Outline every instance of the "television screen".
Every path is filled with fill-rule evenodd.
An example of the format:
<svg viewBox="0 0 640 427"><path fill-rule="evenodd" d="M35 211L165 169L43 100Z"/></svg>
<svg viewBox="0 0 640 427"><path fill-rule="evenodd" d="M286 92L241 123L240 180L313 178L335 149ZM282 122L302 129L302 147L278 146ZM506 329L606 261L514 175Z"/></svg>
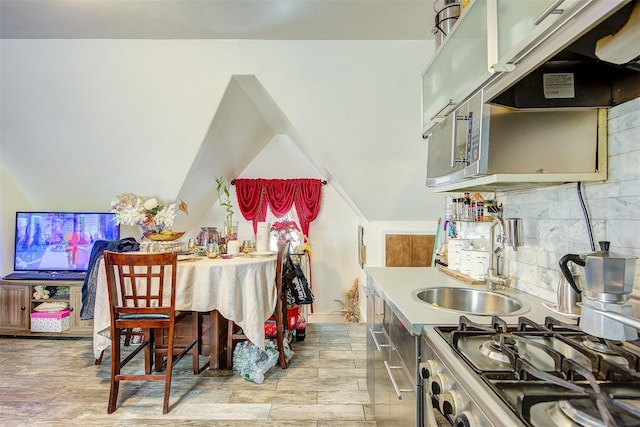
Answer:
<svg viewBox="0 0 640 427"><path fill-rule="evenodd" d="M114 213L16 212L14 271L86 271L93 243L98 240L119 240L119 227L116 222Z"/></svg>

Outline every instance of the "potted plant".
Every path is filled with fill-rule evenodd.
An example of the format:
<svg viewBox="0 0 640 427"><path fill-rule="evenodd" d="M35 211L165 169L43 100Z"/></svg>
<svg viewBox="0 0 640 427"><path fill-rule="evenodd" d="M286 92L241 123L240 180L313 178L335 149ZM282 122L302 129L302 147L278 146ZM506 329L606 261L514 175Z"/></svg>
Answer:
<svg viewBox="0 0 640 427"><path fill-rule="evenodd" d="M233 213L232 205L230 197L229 186L222 177L216 177L215 180L217 185L216 192L217 190L218 200L219 204L224 208L226 212L225 225L225 230L226 236L233 236Z"/></svg>

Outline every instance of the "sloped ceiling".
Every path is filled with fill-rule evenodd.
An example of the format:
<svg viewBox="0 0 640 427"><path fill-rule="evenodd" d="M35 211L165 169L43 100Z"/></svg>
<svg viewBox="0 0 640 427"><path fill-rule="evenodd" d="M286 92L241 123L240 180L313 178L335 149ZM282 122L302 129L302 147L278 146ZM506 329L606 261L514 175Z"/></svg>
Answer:
<svg viewBox="0 0 640 427"><path fill-rule="evenodd" d="M230 82L199 150L178 194L177 199L189 201L189 217L198 218L210 208L212 200L217 200L215 180L212 171L220 171L228 181L237 176L271 139L275 131L263 117L247 94L234 76ZM245 76L245 79L253 77Z"/></svg>
<svg viewBox="0 0 640 427"><path fill-rule="evenodd" d="M326 168L307 152L300 142L298 133L256 77L252 75L237 75L232 77L201 146L180 190L177 199L189 201L189 217L182 217L178 220L183 228L197 225L189 221L199 218L210 209L212 200L217 200L216 187L211 171L221 171L225 173L223 177L230 181L241 174L246 167L277 134L286 134L298 149L325 179L331 181L334 188L357 214L362 214L339 183L332 180Z"/></svg>

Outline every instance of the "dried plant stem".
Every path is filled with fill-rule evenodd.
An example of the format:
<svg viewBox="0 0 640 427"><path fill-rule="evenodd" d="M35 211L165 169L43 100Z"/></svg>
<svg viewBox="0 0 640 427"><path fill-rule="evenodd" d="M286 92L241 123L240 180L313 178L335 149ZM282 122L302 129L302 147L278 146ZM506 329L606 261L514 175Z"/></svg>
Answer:
<svg viewBox="0 0 640 427"><path fill-rule="evenodd" d="M342 305L342 311L344 319L346 323L355 323L359 322L360 316L359 291L359 280L356 278L350 290L345 293L344 301L334 300Z"/></svg>

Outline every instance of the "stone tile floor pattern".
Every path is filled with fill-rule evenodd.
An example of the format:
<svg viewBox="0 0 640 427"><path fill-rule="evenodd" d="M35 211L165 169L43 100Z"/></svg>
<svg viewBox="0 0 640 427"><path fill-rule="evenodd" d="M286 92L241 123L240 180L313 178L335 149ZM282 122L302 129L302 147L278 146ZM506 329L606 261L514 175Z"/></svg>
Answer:
<svg viewBox="0 0 640 427"><path fill-rule="evenodd" d="M173 375L169 414L162 415L162 382L121 382L117 411L110 415L106 412L109 390L110 354L107 350L101 365L94 365L91 339L0 338L0 425L23 426L81 425L86 426L136 426L141 425L230 426L368 427L376 425L370 405L366 385L365 360L365 324L308 324L305 341L291 343L294 354L288 369L283 370L277 365L268 372L262 385L247 381L231 371L205 371L196 377L191 371L191 359L187 357L177 364Z"/></svg>

